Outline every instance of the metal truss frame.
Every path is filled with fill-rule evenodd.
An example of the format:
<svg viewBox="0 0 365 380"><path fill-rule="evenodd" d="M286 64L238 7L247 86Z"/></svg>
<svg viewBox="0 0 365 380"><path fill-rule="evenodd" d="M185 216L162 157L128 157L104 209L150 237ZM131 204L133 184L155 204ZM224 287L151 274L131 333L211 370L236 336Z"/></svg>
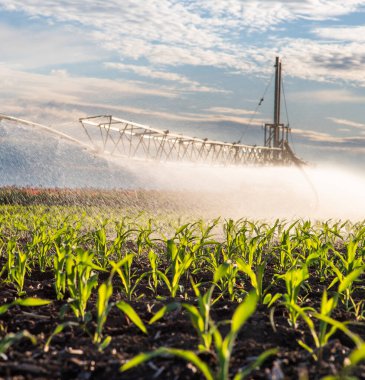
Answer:
<svg viewBox="0 0 365 380"><path fill-rule="evenodd" d="M129 121L109 115L99 115L80 119L81 124L95 149L104 153L108 153L114 156L127 157L135 159L150 160L161 162L189 162L228 166L233 165L290 165L293 161L292 157L284 147L280 148L229 143L186 136L165 131Z"/></svg>

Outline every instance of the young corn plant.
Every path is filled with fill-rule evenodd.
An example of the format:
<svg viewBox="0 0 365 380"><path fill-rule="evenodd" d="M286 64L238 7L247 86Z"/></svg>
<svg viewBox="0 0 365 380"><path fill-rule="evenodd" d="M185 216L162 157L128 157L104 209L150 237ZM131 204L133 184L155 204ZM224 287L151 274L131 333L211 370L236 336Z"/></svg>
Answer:
<svg viewBox="0 0 365 380"><path fill-rule="evenodd" d="M100 351L104 350L110 343L112 337L108 336L103 339L102 331L107 319L107 317L113 305L113 304L109 302L111 297L113 293L113 289L111 279L101 284L98 289L98 295L96 304L97 308L97 324L95 332L93 338L93 343L98 345Z"/></svg>
<svg viewBox="0 0 365 380"><path fill-rule="evenodd" d="M106 269L108 265L108 258L112 252L108 247L107 232L107 228L108 220L104 220L101 225L98 229L92 232L92 237L95 247L96 257L98 261L100 264L101 268Z"/></svg>
<svg viewBox="0 0 365 380"><path fill-rule="evenodd" d="M131 224L127 222L128 218L123 218L122 220L115 223L115 228L116 236L113 242L112 243L112 250L115 254L118 261L122 260L123 256L122 254L123 252L123 248L125 244L134 234L138 232L138 230L131 225Z"/></svg>
<svg viewBox="0 0 365 380"><path fill-rule="evenodd" d="M153 248L153 244L150 237L151 236L153 231L152 226L152 219L149 219L146 227L141 226L138 230L137 235L136 244L137 242L137 252L139 256L145 249L148 249Z"/></svg>
<svg viewBox="0 0 365 380"><path fill-rule="evenodd" d="M55 280L54 286L56 292L57 300L61 300L64 299L66 288L66 281L67 277L66 268L66 263L67 259L71 254L70 250L66 247L60 247L57 245L55 245L55 253L53 261Z"/></svg>
<svg viewBox="0 0 365 380"><path fill-rule="evenodd" d="M158 255L155 251L151 249L148 254L148 259L150 264L151 270L148 274L148 276L149 288L154 292L152 293L157 294L158 284L159 286L158 271Z"/></svg>
<svg viewBox="0 0 365 380"><path fill-rule="evenodd" d="M337 307L337 296L329 298L325 289L322 296L320 313L316 313L313 308L303 308L295 304L287 305L291 308L302 318L307 325L311 333L315 348L312 348L302 340L298 340L299 345L308 351L316 361L322 360L323 349L326 345L331 337L337 330L340 322L336 323L332 322L332 319L329 319L333 310ZM317 331L314 323L312 317L319 319L319 327ZM346 328L344 323L342 329L343 330Z"/></svg>
<svg viewBox="0 0 365 380"><path fill-rule="evenodd" d="M295 222L286 230L284 230L280 239L280 243L278 248L280 253L279 254L279 270L287 270L296 266L298 259L294 253L299 243L291 238L290 230L291 230L297 222Z"/></svg>
<svg viewBox="0 0 365 380"><path fill-rule="evenodd" d="M164 306L153 316L149 322L149 324L153 324L160 319L167 313L179 310L183 307L187 312L190 318L192 324L199 338L198 350L202 352L210 352L214 331L216 327L210 317L210 311L213 304L217 301L219 297L213 301L212 297L215 286L211 286L206 293L202 294L196 284L191 280L192 285L199 304L196 306L186 303L174 302Z"/></svg>
<svg viewBox="0 0 365 380"><path fill-rule="evenodd" d="M129 301L131 301L136 291L138 285L143 278L148 275L148 271L144 273L135 280L134 280L137 276L132 270L132 266L134 258L135 258L135 254L128 254L118 262L116 263L112 261L108 261L112 267L112 272L118 274L121 280L122 284L122 290L126 296Z"/></svg>
<svg viewBox="0 0 365 380"><path fill-rule="evenodd" d="M167 240L166 250L167 255L170 261L170 264L165 273L164 273L157 269L157 274L161 280L165 283L170 293L171 297L175 298L177 293L180 288L180 280L183 275L188 273L188 269L189 269L194 259L193 253L189 251L185 251L183 247L178 248L176 244L173 239Z"/></svg>
<svg viewBox="0 0 365 380"><path fill-rule="evenodd" d="M87 251L81 249L77 249L76 256L68 256L65 262L67 279L67 288L70 294L69 305L77 318L81 318L81 320L85 322L86 311L87 303L91 295L92 291L98 284L98 275L93 271L102 271L103 269L95 265L93 261L94 254L91 254Z"/></svg>
<svg viewBox="0 0 365 380"><path fill-rule="evenodd" d="M13 266L10 268L9 277L10 281L14 284L17 291L18 296L22 296L26 293L23 290L25 279L26 272L27 268L27 258L28 260L27 254L19 250L14 254Z"/></svg>
<svg viewBox="0 0 365 380"><path fill-rule="evenodd" d="M197 355L194 351L163 347L159 348L154 351L147 353L142 353L136 356L122 366L120 371L126 371L142 363L159 356L176 356L185 360L196 366L207 380L229 380L229 366L235 342L239 332L249 317L255 312L257 301L257 297L255 292L250 292L243 302L238 306L233 315L229 333L223 338L217 327L212 322L213 336L213 352L217 359L217 370L213 369ZM253 369L262 364L268 356L276 354L277 350L274 349L263 352L257 359L244 369L240 371L234 376L234 380L238 380L242 379L250 373Z"/></svg>
<svg viewBox="0 0 365 380"><path fill-rule="evenodd" d="M17 244L15 240L11 239L7 242L6 249L7 259L6 264L3 268L1 272L6 271L8 281L12 281L11 277L11 272L15 262L15 257L17 248Z"/></svg>
<svg viewBox="0 0 365 380"><path fill-rule="evenodd" d="M195 293L198 299L198 307L187 303L182 304L183 308L188 312L191 322L199 337L200 343L198 346L199 351L210 351L211 346L213 337L213 333L215 329L211 322L210 315L210 311L212 304L212 296L215 285L211 286L205 294L202 294L196 284L192 281L191 281Z"/></svg>
<svg viewBox="0 0 365 380"><path fill-rule="evenodd" d="M273 296L270 292L268 294L269 288L263 289L263 282L265 269L267 264L264 262L256 266L256 271L254 271L251 265L245 263L242 259L237 259L236 263L239 270L245 274L250 278L251 285L255 291L257 296L258 302L260 304L268 305L270 308L282 295L281 293L277 293Z"/></svg>
<svg viewBox="0 0 365 380"><path fill-rule="evenodd" d="M358 267L349 272L347 275L342 273L331 261L328 262L336 276L329 286L330 288L337 283L339 283L338 290L339 297L346 308L349 312L352 308L357 309L357 305L353 299L352 295L355 289L354 282L356 282L360 276L365 270L365 265Z"/></svg>
<svg viewBox="0 0 365 380"><path fill-rule="evenodd" d="M48 223L45 216L34 219L32 233L32 240L27 244L27 248L29 256L35 264L37 262L41 271L45 272L50 265L51 256L49 252L53 244L51 233L47 229Z"/></svg>
<svg viewBox="0 0 365 380"><path fill-rule="evenodd" d="M109 277L107 281L101 284L98 289L98 295L96 304L97 308L97 324L93 338L93 343L97 345L99 350L100 351L104 350L111 342L111 337L109 336L103 337L103 329L107 319L107 317L112 307L116 306L143 332L147 335L147 330L144 324L138 315L132 307L124 301L120 301L116 303L110 302L113 292L112 280L114 275L118 268L114 267L111 272Z"/></svg>
<svg viewBox="0 0 365 380"><path fill-rule="evenodd" d="M303 267L298 269L294 269L290 270L283 275L277 276L285 281L285 283L287 292L283 295L284 299L284 304L287 308L289 313L289 318L288 322L293 328L297 328L297 321L299 314L294 305L298 305L300 301L299 293L305 281L308 277L308 270L305 264Z"/></svg>
<svg viewBox="0 0 365 380"><path fill-rule="evenodd" d="M236 299L240 299L245 292L242 286L237 284L238 273L239 269L236 263L234 263L229 259L222 264L218 267L214 274L213 282L221 291L222 295L228 293L230 300L232 301Z"/></svg>

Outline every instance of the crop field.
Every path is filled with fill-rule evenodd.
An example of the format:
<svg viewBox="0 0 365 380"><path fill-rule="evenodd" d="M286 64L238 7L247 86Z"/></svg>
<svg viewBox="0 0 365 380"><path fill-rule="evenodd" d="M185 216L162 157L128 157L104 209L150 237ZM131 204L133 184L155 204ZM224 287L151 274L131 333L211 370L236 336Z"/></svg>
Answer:
<svg viewBox="0 0 365 380"><path fill-rule="evenodd" d="M267 221L199 218L198 198L193 201L191 214L175 208L176 194L159 195L152 191L108 192L25 189L0 189L0 379L193 379L222 380L235 379L365 379L365 223L346 221L273 220Z"/></svg>

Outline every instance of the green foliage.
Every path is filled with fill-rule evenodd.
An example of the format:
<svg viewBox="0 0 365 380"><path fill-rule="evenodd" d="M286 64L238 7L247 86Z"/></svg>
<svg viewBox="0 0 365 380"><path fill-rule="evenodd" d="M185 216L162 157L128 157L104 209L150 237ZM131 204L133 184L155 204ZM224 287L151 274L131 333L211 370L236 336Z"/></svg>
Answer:
<svg viewBox="0 0 365 380"><path fill-rule="evenodd" d="M116 305L130 320L132 322L144 333L146 334L148 333L146 328L143 322L136 312L132 307L132 306L127 303L123 301L120 301L116 303Z"/></svg>
<svg viewBox="0 0 365 380"><path fill-rule="evenodd" d="M5 313L10 308L14 306L33 307L41 306L46 305L51 303L53 301L38 298L28 297L29 298L25 298L21 299L21 298L17 299L10 303L1 305L0 308L0 315Z"/></svg>
<svg viewBox="0 0 365 380"><path fill-rule="evenodd" d="M315 359L320 360L324 349L335 332L342 331L356 346L349 358L349 374L365 355L362 340L350 331L348 323L334 320L331 314L336 306L351 312L356 320L364 320L363 279L364 275L365 229L363 223L335 221L317 222L298 220L291 222L277 220L271 224L243 219L184 222L177 224L168 216L160 222L146 214L122 216L119 208L90 207L87 212L80 208L71 206L61 208L39 205L30 207L4 206L0 215L0 279L15 288L19 297L24 297L25 284L32 271L53 271L54 298L67 304L79 320L77 325L90 335L100 351L105 349L112 339L104 333L109 311L116 305L131 323L147 334L146 327L131 305L142 296L140 284L147 290L146 295L160 301L173 297L153 315L148 324L156 324L169 313L176 315L182 312L189 317L199 342L195 350L183 350L162 347L133 359L127 366L158 356L176 356L193 363L206 378L225 379L237 334L258 304L271 307L281 301L286 308L275 308L275 313L282 311L294 328L299 324L305 332L298 343ZM222 298L238 304L230 325L211 320L211 308ZM12 307L33 307L50 302L34 298L19 298L0 307L0 315ZM308 307L305 301L308 293L318 292L326 288L332 293L323 290L320 310ZM235 379L241 379L275 351L268 350L237 374ZM32 198L40 202L45 195L43 191L33 195L28 191L15 193L26 198L7 202L26 203ZM53 337L76 322L67 321L58 325L46 342L44 350L48 350ZM217 368L209 368L204 359L208 353L214 358ZM311 291L309 276L320 281ZM91 309L89 299L96 299L95 311ZM22 337L15 334L8 337L10 342ZM149 298L148 308L153 308L154 301ZM112 303L113 290L118 303ZM137 195L123 194L130 200ZM100 272L106 275L99 281Z"/></svg>
<svg viewBox="0 0 365 380"><path fill-rule="evenodd" d="M94 264L93 260L94 255L85 250L77 249L75 256L71 255L66 258L66 264L65 262L67 280L66 281L68 290L71 297L68 301L76 317L84 321L87 304L93 289L98 285L98 275L94 271L103 269Z"/></svg>
<svg viewBox="0 0 365 380"><path fill-rule="evenodd" d="M142 353L137 355L121 367L121 371L125 371L152 359L158 356L177 356L187 361L196 366L207 380L229 380L229 365L235 341L239 332L250 316L255 312L257 303L257 297L255 292L249 293L242 303L236 309L233 315L229 333L223 338L218 328L209 318L209 308L213 287L203 296L198 297L205 304L199 305L200 310L195 307L190 307L186 304L183 305L190 315L194 327L197 331L203 342L207 342L210 347L210 342L203 339L206 329L205 324L210 325L211 333L213 337L213 349L218 361L218 367L216 372L211 368L191 350L183 350L172 348L162 347L148 353ZM268 357L277 353L277 349L272 349L266 351L262 354L252 363L246 368L236 374L235 379L242 379L247 376L250 372L264 361ZM205 349L209 349L201 345Z"/></svg>
<svg viewBox="0 0 365 380"><path fill-rule="evenodd" d="M287 292L283 295L284 299L284 304L288 307L289 315L289 323L292 327L297 328L297 319L299 315L297 308L295 307L300 301L299 294L304 282L308 277L308 270L305 264L302 268L289 270L283 275L277 277L285 280L286 290Z"/></svg>
<svg viewBox="0 0 365 380"><path fill-rule="evenodd" d="M101 284L98 289L98 295L96 304L97 310L97 326L94 335L93 339L93 343L100 345L100 348L104 349L106 346L106 342L110 341L111 337L106 337L102 343L102 334L103 328L106 322L109 312L113 305L109 301L113 293L113 289L111 279L109 280Z"/></svg>

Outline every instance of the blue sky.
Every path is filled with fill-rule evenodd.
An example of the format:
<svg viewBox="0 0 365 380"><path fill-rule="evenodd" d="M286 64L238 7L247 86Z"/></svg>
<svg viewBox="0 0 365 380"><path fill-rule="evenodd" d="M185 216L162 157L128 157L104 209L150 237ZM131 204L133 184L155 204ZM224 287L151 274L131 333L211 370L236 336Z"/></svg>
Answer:
<svg viewBox="0 0 365 380"><path fill-rule="evenodd" d="M282 57L286 100L294 147L298 155L309 161L331 161L364 167L365 156L365 0L224 0L154 0L66 1L36 0L0 0L0 112L47 124L62 125L87 115L106 113L154 126L201 137L217 138L226 141L237 141L241 136L243 142L260 145L263 141L261 125L271 119L273 110L272 87L268 90L262 105L254 112L272 75L275 55ZM288 122L283 106L282 120Z"/></svg>

